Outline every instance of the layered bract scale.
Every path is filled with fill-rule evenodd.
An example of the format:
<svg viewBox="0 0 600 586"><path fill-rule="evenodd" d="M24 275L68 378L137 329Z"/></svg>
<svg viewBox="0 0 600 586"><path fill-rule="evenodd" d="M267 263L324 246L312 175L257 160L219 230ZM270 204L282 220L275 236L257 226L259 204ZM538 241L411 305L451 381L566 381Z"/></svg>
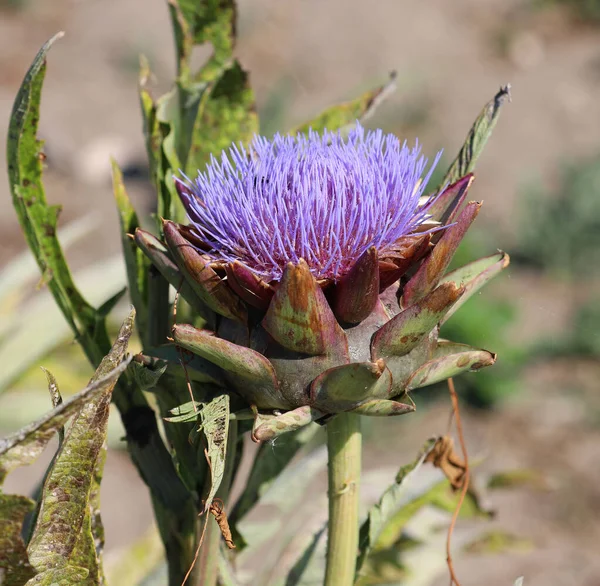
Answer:
<svg viewBox="0 0 600 586"><path fill-rule="evenodd" d="M508 264L508 256L500 252L445 275L454 252L479 210L478 202L464 202L473 176L466 176L433 197L422 197L430 172L425 176L426 162L418 147L412 149L380 131L366 133L359 125L346 139L334 133L294 137L256 138L248 150L233 146L194 180L178 180L179 192L190 219L189 227L163 222L164 244L145 231L136 231L136 241L158 269L207 322L207 330L180 323L173 328L174 343L200 356L193 366L210 373L210 381L242 396L258 412L253 435L261 441L311 422L346 411L375 416L396 415L415 410L404 398L411 390L493 364L495 354L437 338L440 323L482 285Z"/></svg>

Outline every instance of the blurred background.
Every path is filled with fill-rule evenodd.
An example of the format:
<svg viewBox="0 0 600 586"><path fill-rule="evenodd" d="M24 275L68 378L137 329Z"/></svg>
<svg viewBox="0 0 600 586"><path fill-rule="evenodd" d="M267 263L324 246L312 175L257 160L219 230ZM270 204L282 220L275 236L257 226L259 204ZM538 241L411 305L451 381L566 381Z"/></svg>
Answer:
<svg viewBox="0 0 600 586"><path fill-rule="evenodd" d="M499 353L498 363L490 370L457 378L470 454L482 471L516 470L506 490L494 491L492 505L498 514L492 524L520 537L497 546L501 554L464 556L455 564L464 584L504 585L525 574L527 585L597 585L600 581L600 369L600 0L373 0L239 0L239 58L250 71L264 134L273 134L309 119L326 107L385 82L392 70L397 71L397 90L368 123L413 142L417 136L428 156L444 148L441 170L453 159L476 115L502 84L512 83L513 102L506 107L478 165L472 198L485 201L482 212L457 256L457 264L504 249L512 255L512 266L454 317L443 335ZM109 156L114 156L125 171L127 186L140 211L150 214L154 195L148 181L137 94L138 54L146 54L155 75L156 97L167 89L174 72L174 54L165 0L0 0L0 130L5 136L13 100L25 72L40 45L60 29L67 35L51 49L42 103L40 134L46 140L48 200L62 204L63 241L81 290L96 304L123 287L124 278L110 176ZM91 374L48 294L36 284L40 276L28 254L11 203L4 166L0 167L0 434L13 431L50 408L42 364L54 372L65 396L82 388ZM420 410L410 417L368 425L367 467L392 476L430 435L447 433L450 408L445 388L426 388L414 397ZM148 494L123 451L118 416L112 417L111 446L103 487L103 507L109 553L145 534L152 522ZM30 491L43 469L44 462L9 476L7 491ZM374 501L383 486L366 484L364 499Z"/></svg>

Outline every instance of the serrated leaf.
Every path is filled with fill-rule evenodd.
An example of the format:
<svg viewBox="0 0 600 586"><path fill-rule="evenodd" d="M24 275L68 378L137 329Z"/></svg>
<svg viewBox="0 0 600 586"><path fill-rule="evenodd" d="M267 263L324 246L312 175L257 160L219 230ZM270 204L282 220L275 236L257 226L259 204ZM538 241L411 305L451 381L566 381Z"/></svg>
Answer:
<svg viewBox="0 0 600 586"><path fill-rule="evenodd" d="M290 134L306 133L311 129L316 132L322 133L326 128L328 131L346 130L354 124L357 120L362 122L371 116L379 105L395 90L395 83L396 75L394 72L387 83L373 90L370 90L364 93L356 99L328 108L314 119L304 123L290 131Z"/></svg>
<svg viewBox="0 0 600 586"><path fill-rule="evenodd" d="M448 170L444 178L441 182L441 186L454 183L467 174L474 170L477 160L480 155L496 124L502 106L507 99L510 99L510 85L501 87L491 101L486 104L474 123L467 136L465 141L456 158Z"/></svg>

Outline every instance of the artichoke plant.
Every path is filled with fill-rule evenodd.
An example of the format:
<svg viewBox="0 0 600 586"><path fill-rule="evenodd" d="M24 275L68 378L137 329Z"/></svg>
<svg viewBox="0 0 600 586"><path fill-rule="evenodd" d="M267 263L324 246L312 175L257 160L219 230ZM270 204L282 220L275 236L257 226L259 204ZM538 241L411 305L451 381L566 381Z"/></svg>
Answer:
<svg viewBox="0 0 600 586"><path fill-rule="evenodd" d="M341 412L372 416L393 416L415 411L408 392L467 371L475 371L495 363L495 354L439 338L439 325L485 282L508 264L508 255L499 253L446 273L453 255L482 204L465 200L474 176L470 174L428 196L423 193L439 156L429 168L419 146L410 148L392 135L365 130L358 124L346 135L326 131L295 136L255 137L248 149L234 144L195 178L175 177L177 190L189 218L188 226L163 220L163 242L138 227L134 239L156 267L205 321L202 329L186 323L173 325L173 344L196 355L188 366L201 372L207 381L242 397L254 412L253 438L261 442L314 421L324 423Z"/></svg>

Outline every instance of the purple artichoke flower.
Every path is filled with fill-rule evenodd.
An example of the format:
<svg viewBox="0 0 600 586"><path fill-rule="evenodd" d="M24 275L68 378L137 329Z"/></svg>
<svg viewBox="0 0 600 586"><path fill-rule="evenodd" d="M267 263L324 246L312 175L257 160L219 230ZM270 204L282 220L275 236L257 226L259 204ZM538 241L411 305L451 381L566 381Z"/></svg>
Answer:
<svg viewBox="0 0 600 586"><path fill-rule="evenodd" d="M233 146L194 180L179 181L179 190L191 223L191 232L206 244L205 252L213 261L240 262L266 282L279 281L288 262L297 263L304 258L316 279L337 281L373 245L381 255L393 252L399 239L417 231L428 217L427 206L419 207L419 200L440 154L424 179L427 160L421 154L418 145L411 149L390 134L385 136L381 130L367 132L358 124L345 140L339 133L324 132L322 136L313 132L295 137L276 135L272 141L256 136L248 152L242 147Z"/></svg>
<svg viewBox="0 0 600 586"><path fill-rule="evenodd" d="M181 323L173 327L174 343L201 357L190 365L202 371L210 382L242 396L257 413L253 436L262 440L344 411L368 415L397 415L415 410L413 405L396 400L415 389L495 362L495 354L438 338L439 325L488 280L508 264L508 256L500 252L445 275L454 252L481 207L477 202L464 203L473 175L466 176L429 198L422 195L439 155L430 169L418 146L411 149L391 135L366 131L358 125L346 138L331 132L294 137L277 135L272 141L257 136L247 150L234 145L194 180L177 178L178 190L190 220L189 227L164 221L164 244L143 230L136 231L136 241L163 275L207 321L205 330Z"/></svg>

